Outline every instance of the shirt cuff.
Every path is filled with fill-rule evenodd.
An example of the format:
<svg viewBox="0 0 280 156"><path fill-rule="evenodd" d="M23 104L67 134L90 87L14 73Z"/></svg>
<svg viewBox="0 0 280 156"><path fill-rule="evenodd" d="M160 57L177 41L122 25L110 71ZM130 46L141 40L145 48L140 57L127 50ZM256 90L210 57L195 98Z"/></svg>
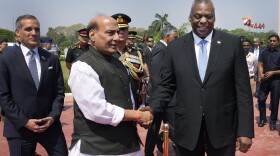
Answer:
<svg viewBox="0 0 280 156"><path fill-rule="evenodd" d="M116 106L115 107L115 114L113 118L112 119L112 125L115 126L116 126L123 120L124 116L124 109L120 107Z"/></svg>

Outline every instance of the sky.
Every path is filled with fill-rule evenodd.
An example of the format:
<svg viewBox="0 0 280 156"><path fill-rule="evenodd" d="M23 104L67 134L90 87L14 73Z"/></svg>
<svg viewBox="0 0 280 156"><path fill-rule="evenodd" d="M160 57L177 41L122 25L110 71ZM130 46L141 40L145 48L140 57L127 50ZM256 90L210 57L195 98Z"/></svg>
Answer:
<svg viewBox="0 0 280 156"><path fill-rule="evenodd" d="M87 25L91 18L101 14L109 15L110 16L116 13L124 13L130 16L132 20L129 27L138 27L147 29L152 22L152 21L156 20L155 15L157 12L161 15L168 14L168 21L173 25L178 28L184 23L188 22L188 17L193 0L43 0L0 0L1 7L0 12L0 28L8 29L14 31L14 23L17 17L26 14L31 14L37 17L41 26L41 34L45 35L49 27L68 26L79 23ZM238 28L242 28L249 31L256 32L267 32L271 30L278 32L278 0L212 0L215 6L216 18L215 27L225 29L232 30ZM265 29L254 29L243 25L242 17L251 16L251 21L255 23L265 23Z"/></svg>

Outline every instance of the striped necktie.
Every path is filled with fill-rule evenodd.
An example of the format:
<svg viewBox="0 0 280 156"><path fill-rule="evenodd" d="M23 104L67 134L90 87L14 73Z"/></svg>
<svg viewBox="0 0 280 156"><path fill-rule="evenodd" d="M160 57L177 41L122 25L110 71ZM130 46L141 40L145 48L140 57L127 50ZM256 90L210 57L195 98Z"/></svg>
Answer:
<svg viewBox="0 0 280 156"><path fill-rule="evenodd" d="M28 65L29 69L35 84L37 89L38 89L39 85L39 80L37 66L36 64L35 53L33 50L31 50L27 53L30 55Z"/></svg>

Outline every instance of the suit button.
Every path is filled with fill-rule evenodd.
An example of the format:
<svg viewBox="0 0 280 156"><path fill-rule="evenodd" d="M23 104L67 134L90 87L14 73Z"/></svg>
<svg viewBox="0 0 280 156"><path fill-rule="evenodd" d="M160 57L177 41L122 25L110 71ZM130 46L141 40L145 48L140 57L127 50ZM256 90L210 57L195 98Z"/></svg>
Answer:
<svg viewBox="0 0 280 156"><path fill-rule="evenodd" d="M130 99L127 100L130 101Z"/></svg>
<svg viewBox="0 0 280 156"><path fill-rule="evenodd" d="M206 90L203 88L200 90L203 92Z"/></svg>

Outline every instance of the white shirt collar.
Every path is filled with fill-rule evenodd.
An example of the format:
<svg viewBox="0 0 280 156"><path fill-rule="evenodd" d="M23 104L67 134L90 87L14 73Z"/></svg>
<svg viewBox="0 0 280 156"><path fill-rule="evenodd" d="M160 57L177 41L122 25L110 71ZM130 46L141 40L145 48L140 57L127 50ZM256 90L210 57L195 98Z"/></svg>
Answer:
<svg viewBox="0 0 280 156"><path fill-rule="evenodd" d="M166 47L167 45L167 43L166 43L162 40L159 41L162 42Z"/></svg>
<svg viewBox="0 0 280 156"><path fill-rule="evenodd" d="M192 33L194 38L194 42L197 46L199 44L202 39L199 37L193 32ZM213 33L213 29L210 34L203 40L205 40L209 43L211 43Z"/></svg>
<svg viewBox="0 0 280 156"><path fill-rule="evenodd" d="M20 47L22 51L24 56L28 55L26 54L31 50L22 44L20 44ZM32 49L35 53L35 55L38 55L38 47L34 47L36 48Z"/></svg>

